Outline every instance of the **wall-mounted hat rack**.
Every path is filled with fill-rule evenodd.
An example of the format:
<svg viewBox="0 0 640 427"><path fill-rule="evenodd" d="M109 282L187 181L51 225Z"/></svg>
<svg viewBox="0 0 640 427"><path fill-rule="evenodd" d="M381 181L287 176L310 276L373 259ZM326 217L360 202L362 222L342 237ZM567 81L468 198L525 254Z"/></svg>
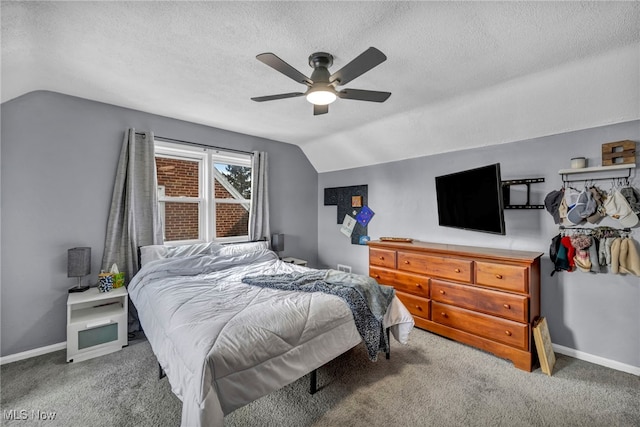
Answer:
<svg viewBox="0 0 640 427"><path fill-rule="evenodd" d="M531 178L529 179L521 179L502 181L503 193L503 199L504 209L545 209L544 205L535 205L530 203L530 184L536 183L540 183L545 182L545 178ZM511 204L510 201L511 197L510 196L511 189L509 188L514 185L526 185L526 204Z"/></svg>
<svg viewBox="0 0 640 427"><path fill-rule="evenodd" d="M558 172L562 177L562 181L565 183L569 182L584 181L607 180L619 178L630 178L634 169L636 168L636 164L618 164L620 165L590 167L571 169L563 169ZM571 176L578 174L582 175L585 174L597 174L604 172L611 172L607 177L599 177L579 178L576 176L573 180Z"/></svg>
<svg viewBox="0 0 640 427"><path fill-rule="evenodd" d="M622 232L623 233L630 233L633 231L628 227L619 229L617 228L605 226L587 227L583 227L565 226L561 225L558 227L560 232L567 231L572 232L574 231L590 233L605 232L618 233Z"/></svg>

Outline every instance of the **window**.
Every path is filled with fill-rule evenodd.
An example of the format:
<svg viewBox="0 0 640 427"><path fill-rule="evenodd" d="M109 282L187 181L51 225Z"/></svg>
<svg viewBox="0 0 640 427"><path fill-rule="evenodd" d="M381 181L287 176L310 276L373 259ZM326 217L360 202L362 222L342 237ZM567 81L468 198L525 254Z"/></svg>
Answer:
<svg viewBox="0 0 640 427"><path fill-rule="evenodd" d="M212 241L212 240L239 241L248 239L249 214L251 203L251 155L155 141L159 212L163 226L165 243L177 244Z"/></svg>

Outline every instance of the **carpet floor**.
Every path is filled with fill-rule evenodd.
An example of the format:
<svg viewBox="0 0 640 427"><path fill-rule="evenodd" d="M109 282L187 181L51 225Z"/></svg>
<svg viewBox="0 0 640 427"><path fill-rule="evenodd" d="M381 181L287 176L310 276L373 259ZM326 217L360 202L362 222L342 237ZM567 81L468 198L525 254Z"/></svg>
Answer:
<svg viewBox="0 0 640 427"><path fill-rule="evenodd" d="M529 373L518 370L511 363L481 351L414 328L408 344L403 346L394 341L390 361L382 357L376 362L370 362L361 344L318 370L319 391L314 395L308 394L309 380L308 376L234 411L225 418L225 426L385 426L389 425L418 426L640 426L640 377L558 354L553 376L546 375L539 369ZM180 426L181 401L172 394L167 378L158 381L157 362L147 341L142 338L133 340L121 351L86 361L66 364L64 350L4 365L0 369L2 426L105 426L142 427Z"/></svg>

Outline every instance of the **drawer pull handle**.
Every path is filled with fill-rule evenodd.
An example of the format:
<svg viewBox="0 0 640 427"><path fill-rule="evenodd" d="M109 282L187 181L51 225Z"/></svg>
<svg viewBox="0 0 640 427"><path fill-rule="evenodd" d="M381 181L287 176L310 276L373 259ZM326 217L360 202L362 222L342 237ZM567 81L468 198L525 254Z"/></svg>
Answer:
<svg viewBox="0 0 640 427"><path fill-rule="evenodd" d="M503 304L503 306L505 309L509 309L511 308L509 304Z"/></svg>
<svg viewBox="0 0 640 427"><path fill-rule="evenodd" d="M507 330L506 332L505 330L505 333L507 336L511 336L513 334L511 332Z"/></svg>
<svg viewBox="0 0 640 427"><path fill-rule="evenodd" d="M457 267L454 271L456 272L454 273L459 273L462 271L458 268Z"/></svg>
<svg viewBox="0 0 640 427"><path fill-rule="evenodd" d="M416 304L416 309L420 311L422 311L422 310L421 306L417 305Z"/></svg>
<svg viewBox="0 0 640 427"><path fill-rule="evenodd" d="M410 264L410 263L407 259L406 261L405 259L404 264Z"/></svg>
<svg viewBox="0 0 640 427"><path fill-rule="evenodd" d="M420 283L416 283L415 285L417 288L421 288L421 284Z"/></svg>
<svg viewBox="0 0 640 427"><path fill-rule="evenodd" d="M498 279L502 279L503 277L502 275L498 274L497 274L494 276Z"/></svg>
<svg viewBox="0 0 640 427"><path fill-rule="evenodd" d="M380 275L376 274L375 277L377 279L381 278L380 277Z"/></svg>
<svg viewBox="0 0 640 427"><path fill-rule="evenodd" d="M380 261L381 260L384 260L384 256L379 256Z"/></svg>
<svg viewBox="0 0 640 427"><path fill-rule="evenodd" d="M443 290L439 290L439 293L443 295L445 294L445 291Z"/></svg>
<svg viewBox="0 0 640 427"><path fill-rule="evenodd" d="M441 316L445 318L449 317L448 316L447 313L443 312L441 312Z"/></svg>

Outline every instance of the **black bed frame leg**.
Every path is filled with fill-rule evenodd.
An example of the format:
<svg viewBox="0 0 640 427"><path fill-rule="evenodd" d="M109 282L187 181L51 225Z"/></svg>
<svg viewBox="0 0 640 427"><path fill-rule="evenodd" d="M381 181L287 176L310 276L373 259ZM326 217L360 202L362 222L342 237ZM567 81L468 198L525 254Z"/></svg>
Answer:
<svg viewBox="0 0 640 427"><path fill-rule="evenodd" d="M159 362L158 361L159 376L159 380L165 377L166 375L166 374L161 366Z"/></svg>
<svg viewBox="0 0 640 427"><path fill-rule="evenodd" d="M314 369L310 374L310 394L314 395L317 391L317 369Z"/></svg>
<svg viewBox="0 0 640 427"><path fill-rule="evenodd" d="M317 386L317 369L314 369L314 370L310 372L310 386L309 391L312 395L316 393L318 389ZM385 331L388 345L388 347L386 353L386 359L390 359L390 331L387 327ZM163 373L162 369L160 366L161 373Z"/></svg>
<svg viewBox="0 0 640 427"><path fill-rule="evenodd" d="M391 348L390 342L391 344L390 337L390 332L388 327L386 330L386 335L388 348L386 354L386 359L390 359L390 346Z"/></svg>

